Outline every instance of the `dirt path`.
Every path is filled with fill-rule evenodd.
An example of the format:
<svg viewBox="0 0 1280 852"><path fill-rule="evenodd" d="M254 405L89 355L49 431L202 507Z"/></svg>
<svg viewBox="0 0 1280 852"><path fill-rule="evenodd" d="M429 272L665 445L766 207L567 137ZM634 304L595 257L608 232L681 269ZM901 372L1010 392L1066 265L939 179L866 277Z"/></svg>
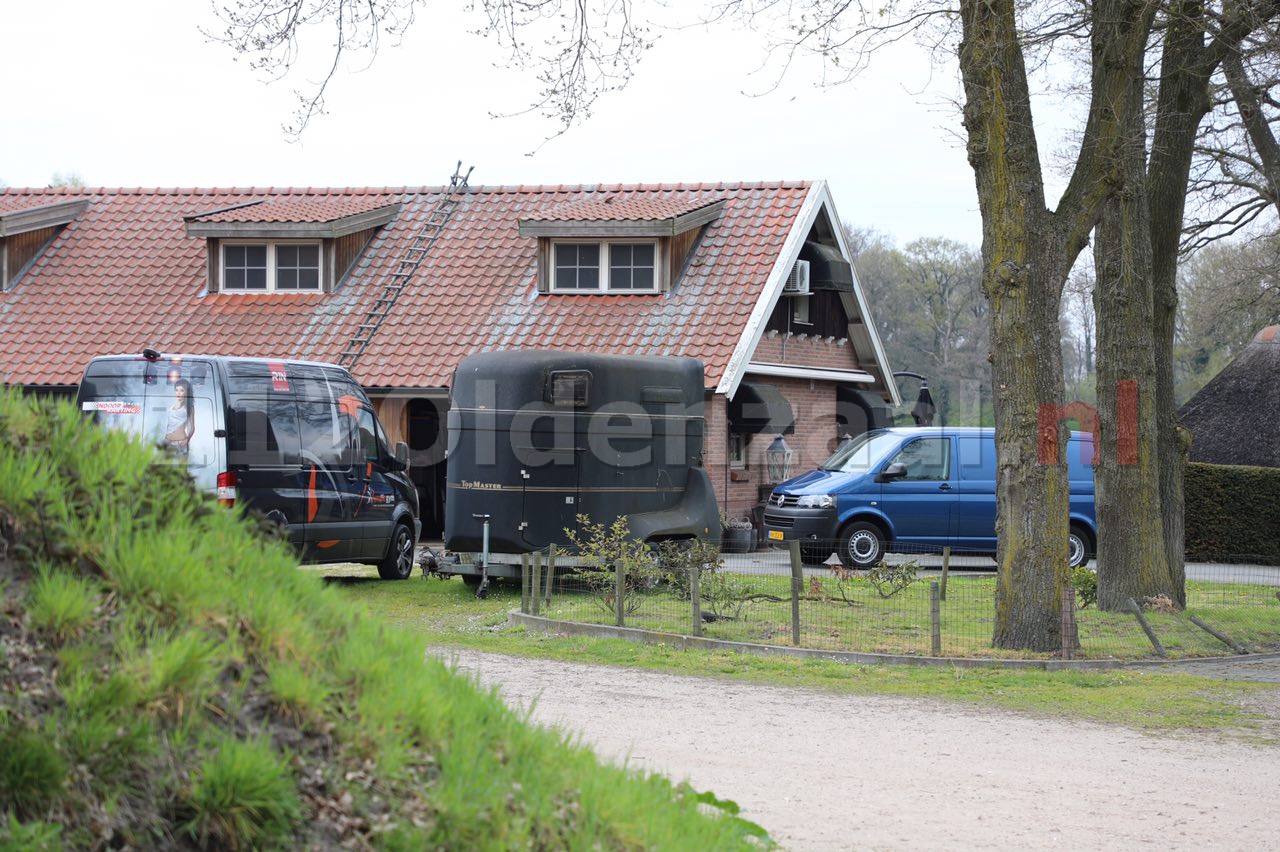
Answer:
<svg viewBox="0 0 1280 852"><path fill-rule="evenodd" d="M1081 848L1090 849L1264 849L1280 845L1280 816L1273 799L1280 786L1280 749L1186 739L1162 740L1121 729L1083 723L1028 718L1001 711L982 712L919 700L855 696L461 651L446 655L459 669L498 689L511 706L526 707L535 700L534 721L575 732L602 757L681 779L742 804L745 816L765 826L780 843L793 850Z"/></svg>

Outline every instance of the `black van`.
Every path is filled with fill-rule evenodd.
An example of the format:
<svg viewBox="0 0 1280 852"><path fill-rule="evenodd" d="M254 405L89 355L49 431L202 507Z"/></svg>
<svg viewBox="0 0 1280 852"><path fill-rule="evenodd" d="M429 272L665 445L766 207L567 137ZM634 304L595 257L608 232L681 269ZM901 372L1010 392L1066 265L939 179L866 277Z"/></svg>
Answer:
<svg viewBox="0 0 1280 852"><path fill-rule="evenodd" d="M369 399L347 370L335 365L309 362L194 355L166 356L147 349L142 355L98 356L87 366L77 394L77 406L107 427L127 431L163 448L163 458L185 464L198 486L227 506L242 502L281 524L305 562L351 562L375 564L384 579L405 579L411 574L420 527L417 492L408 477L408 446L399 443L392 455Z"/></svg>

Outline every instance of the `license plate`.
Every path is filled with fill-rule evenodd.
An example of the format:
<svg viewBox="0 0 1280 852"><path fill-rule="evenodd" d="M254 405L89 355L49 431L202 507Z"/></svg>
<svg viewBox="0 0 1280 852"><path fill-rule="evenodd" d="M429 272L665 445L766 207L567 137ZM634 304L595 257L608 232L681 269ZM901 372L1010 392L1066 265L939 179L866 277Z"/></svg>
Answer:
<svg viewBox="0 0 1280 852"><path fill-rule="evenodd" d="M784 539L784 533L780 530L770 530L768 535L771 540L779 540L779 541Z"/></svg>

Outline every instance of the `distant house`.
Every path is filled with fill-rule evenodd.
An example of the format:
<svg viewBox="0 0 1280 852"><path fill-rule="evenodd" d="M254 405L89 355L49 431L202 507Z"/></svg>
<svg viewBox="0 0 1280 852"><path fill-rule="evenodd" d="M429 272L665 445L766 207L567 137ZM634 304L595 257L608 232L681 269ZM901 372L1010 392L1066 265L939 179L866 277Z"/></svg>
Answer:
<svg viewBox="0 0 1280 852"><path fill-rule="evenodd" d="M697 357L704 363L707 388L705 460L727 515L748 515L770 488L764 450L781 434L793 452L793 473L819 463L843 434L883 423L885 406L900 402L862 291L852 269L841 224L825 182L796 183L311 189L0 189L0 382L69 395L91 356L153 348L165 353L233 354L333 361L349 366L377 404L391 441L406 440L413 449L427 535L438 534L443 519L446 416L451 372L463 357L477 351L533 348Z"/></svg>
<svg viewBox="0 0 1280 852"><path fill-rule="evenodd" d="M1190 455L1192 461L1218 464L1259 466L1280 468L1280 325L1265 328L1216 376L1179 410L1179 419L1192 436Z"/></svg>

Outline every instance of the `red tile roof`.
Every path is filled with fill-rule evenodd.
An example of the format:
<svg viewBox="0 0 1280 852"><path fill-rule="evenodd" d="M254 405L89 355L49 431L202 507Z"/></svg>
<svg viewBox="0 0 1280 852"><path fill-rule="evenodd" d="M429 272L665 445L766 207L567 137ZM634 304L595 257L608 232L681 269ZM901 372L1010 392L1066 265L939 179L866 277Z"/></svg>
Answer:
<svg viewBox="0 0 1280 852"><path fill-rule="evenodd" d="M532 221L642 221L672 219L691 212L719 200L713 197L660 196L654 193L632 195L622 192L609 193L602 199L589 199L546 208L534 215L525 218Z"/></svg>
<svg viewBox="0 0 1280 852"><path fill-rule="evenodd" d="M331 222L345 217L367 212L386 206L387 201L379 201L378 196L333 196L275 197L241 204L228 209L220 209L200 215L188 215L189 220L198 222L269 223L299 222L304 223Z"/></svg>
<svg viewBox="0 0 1280 852"><path fill-rule="evenodd" d="M161 351L337 360L415 234L443 196L444 188L296 189L0 189L0 212L79 198L90 202L84 213L64 229L9 292L0 293L0 382L29 384L74 384L91 356L155 348ZM466 191L439 238L354 369L358 380L370 387L445 387L456 364L469 353L495 349L550 348L698 357L704 362L708 387L719 383L811 187L809 183L514 187L472 187ZM719 218L707 226L671 293L656 295L540 295L536 289L536 239L519 236L517 222L569 209L619 205L629 211L687 212L719 200L726 202ZM395 204L402 205L394 221L382 228L334 294L237 295L208 293L206 240L187 236L183 217L257 200L265 204L226 213L261 222L262 208L294 216L342 216Z"/></svg>

